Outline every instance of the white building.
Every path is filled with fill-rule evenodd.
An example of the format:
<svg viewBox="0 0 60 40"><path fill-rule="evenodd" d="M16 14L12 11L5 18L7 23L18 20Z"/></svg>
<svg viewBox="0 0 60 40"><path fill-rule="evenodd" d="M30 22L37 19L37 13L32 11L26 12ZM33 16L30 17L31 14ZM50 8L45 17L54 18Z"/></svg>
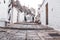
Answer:
<svg viewBox="0 0 60 40"><path fill-rule="evenodd" d="M13 8L13 23L16 23L17 21L17 14L18 12L16 8L14 6Z"/></svg>
<svg viewBox="0 0 60 40"><path fill-rule="evenodd" d="M53 27L54 29L59 30L60 28L60 0L44 0L44 1L41 6L40 10L41 12L40 17L41 15L41 23L44 25L48 25L49 27Z"/></svg>
<svg viewBox="0 0 60 40"><path fill-rule="evenodd" d="M12 0L0 0L0 26L3 26L1 27L6 26L5 23L6 22L10 21L7 19L9 19L9 15L8 11L9 9L9 5L11 1Z"/></svg>
<svg viewBox="0 0 60 40"><path fill-rule="evenodd" d="M22 11L21 7L22 9L21 5L18 0L14 0L13 9L13 15L12 13L13 17L13 23L19 23L24 21L24 12L20 12ZM18 6L17 7L17 5L18 5Z"/></svg>
<svg viewBox="0 0 60 40"><path fill-rule="evenodd" d="M28 22L32 22L33 18L32 20L33 16L32 14L28 14L28 16L26 13L22 12L19 11L18 13L18 11L14 6L13 9L13 23L19 23ZM26 20L25 22L25 18L26 16Z"/></svg>
<svg viewBox="0 0 60 40"><path fill-rule="evenodd" d="M15 23L19 22L17 23L24 22L24 12L20 12L19 10L19 14L17 8L13 7L13 23Z"/></svg>
<svg viewBox="0 0 60 40"><path fill-rule="evenodd" d="M25 21L24 18L24 12L21 13L20 11L19 16L19 22L24 22Z"/></svg>

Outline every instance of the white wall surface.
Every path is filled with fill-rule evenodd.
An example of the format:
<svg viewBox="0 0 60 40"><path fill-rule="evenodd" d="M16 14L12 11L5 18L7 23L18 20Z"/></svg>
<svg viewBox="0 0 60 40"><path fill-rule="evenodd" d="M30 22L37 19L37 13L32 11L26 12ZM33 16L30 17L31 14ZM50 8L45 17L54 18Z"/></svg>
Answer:
<svg viewBox="0 0 60 40"><path fill-rule="evenodd" d="M4 4L4 0L0 0L0 20L6 20L7 22L8 14L8 6L9 0L6 0Z"/></svg>
<svg viewBox="0 0 60 40"><path fill-rule="evenodd" d="M8 21L8 8L9 0L5 0L5 2L4 4L4 0L0 0L0 24L1 28L3 26L5 26L5 21Z"/></svg>
<svg viewBox="0 0 60 40"><path fill-rule="evenodd" d="M47 2L49 2L48 6L49 4L49 25L58 30L60 29L60 0L50 0ZM53 7L53 12L52 10Z"/></svg>
<svg viewBox="0 0 60 40"><path fill-rule="evenodd" d="M46 0L44 4L41 8L41 21L43 25L46 25L45 21L46 23L46 11L45 6L47 2L48 1L48 26L52 27L57 30L60 30L60 0L50 0Z"/></svg>
<svg viewBox="0 0 60 40"><path fill-rule="evenodd" d="M0 27L5 27L5 22L4 21L0 21Z"/></svg>
<svg viewBox="0 0 60 40"><path fill-rule="evenodd" d="M19 22L24 22L24 12L21 13L20 11L19 16Z"/></svg>
<svg viewBox="0 0 60 40"><path fill-rule="evenodd" d="M47 2L47 0L45 0L45 1L40 10L41 14L40 15L41 24L46 25L46 7L45 6Z"/></svg>
<svg viewBox="0 0 60 40"><path fill-rule="evenodd" d="M44 26L46 22L46 21L45 17L46 19L45 10L45 6L44 6L42 7L41 8L41 15L40 13L41 17L40 15L41 22Z"/></svg>
<svg viewBox="0 0 60 40"><path fill-rule="evenodd" d="M17 14L18 12L16 8L14 6L13 9L13 23L17 22Z"/></svg>

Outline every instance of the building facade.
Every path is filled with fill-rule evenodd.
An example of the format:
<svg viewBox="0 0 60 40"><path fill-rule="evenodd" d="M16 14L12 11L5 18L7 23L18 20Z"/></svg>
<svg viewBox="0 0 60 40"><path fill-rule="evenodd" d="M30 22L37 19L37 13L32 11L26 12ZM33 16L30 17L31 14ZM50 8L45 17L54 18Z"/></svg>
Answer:
<svg viewBox="0 0 60 40"><path fill-rule="evenodd" d="M40 8L40 13L41 11L40 17L41 23L44 25L48 25L49 27L53 27L54 29L59 30L60 28L60 0L44 0Z"/></svg>
<svg viewBox="0 0 60 40"><path fill-rule="evenodd" d="M6 23L9 22L10 22L11 14L11 10L12 6L11 8L12 4L11 6L11 0L0 0L0 26L3 26L1 27L6 26Z"/></svg>
<svg viewBox="0 0 60 40"><path fill-rule="evenodd" d="M13 8L13 23L16 23L17 21L17 14L18 12L16 8L14 6Z"/></svg>

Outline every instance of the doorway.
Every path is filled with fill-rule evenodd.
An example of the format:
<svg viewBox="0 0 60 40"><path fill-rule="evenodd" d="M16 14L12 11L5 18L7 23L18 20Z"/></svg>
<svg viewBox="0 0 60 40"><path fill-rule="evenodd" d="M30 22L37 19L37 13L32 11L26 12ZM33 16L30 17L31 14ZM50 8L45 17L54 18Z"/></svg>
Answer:
<svg viewBox="0 0 60 40"><path fill-rule="evenodd" d="M48 2L46 5L46 25L48 25Z"/></svg>

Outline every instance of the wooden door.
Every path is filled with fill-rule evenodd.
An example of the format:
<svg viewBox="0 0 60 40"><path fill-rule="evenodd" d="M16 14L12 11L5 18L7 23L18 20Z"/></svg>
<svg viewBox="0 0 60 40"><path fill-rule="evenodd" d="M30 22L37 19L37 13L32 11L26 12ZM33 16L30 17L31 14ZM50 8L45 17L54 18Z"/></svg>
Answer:
<svg viewBox="0 0 60 40"><path fill-rule="evenodd" d="M46 5L46 25L48 25L48 2Z"/></svg>

